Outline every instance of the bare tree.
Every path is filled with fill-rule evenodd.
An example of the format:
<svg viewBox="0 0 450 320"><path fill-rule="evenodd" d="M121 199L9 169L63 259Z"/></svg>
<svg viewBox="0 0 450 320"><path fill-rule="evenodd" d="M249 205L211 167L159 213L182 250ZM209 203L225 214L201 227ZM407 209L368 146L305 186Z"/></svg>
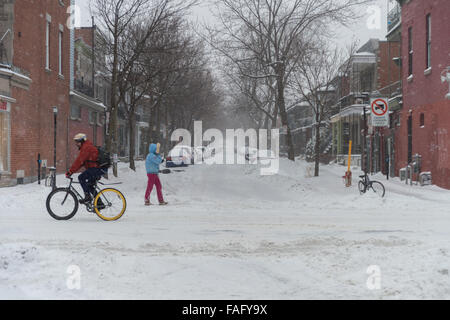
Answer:
<svg viewBox="0 0 450 320"><path fill-rule="evenodd" d="M311 48L302 54L298 64L293 72L290 81L290 85L292 89L301 93L302 99L308 103L312 111L314 118L314 126L315 130L314 147L315 177L319 176L321 149L320 151L321 137L321 132L323 125L329 120L338 97L338 90L339 80L348 73L350 66L350 57L355 52L356 44L355 42L345 51L336 47L332 47L328 45L323 41L316 41L316 48Z"/></svg>
<svg viewBox="0 0 450 320"><path fill-rule="evenodd" d="M109 118L106 141L106 149L116 154L118 153L118 111L120 102L124 100L125 90L119 90L120 82L127 78L127 76L131 74L136 62L140 58L146 47L147 41L150 37L161 25L165 20L187 9L195 3L195 0L188 0L184 1L178 0L94 0L92 10L98 18L98 25L101 36L100 50L105 53L107 58L106 65L110 74L111 88L111 105L108 111ZM120 50L129 47L127 44L130 40L129 35L129 29L138 24L145 24L144 32L139 34L137 41L134 41L132 50ZM117 168L114 164L113 171L114 175L117 176Z"/></svg>
<svg viewBox="0 0 450 320"><path fill-rule="evenodd" d="M177 92L178 87L188 85L189 79L186 79L186 74L205 67L203 64L198 62L203 55L203 47L188 31L188 27L185 21L180 17L170 21L163 30L149 41L150 45L143 56L146 67L146 72L152 75L149 79L149 85L147 93L151 98L151 104L147 106L147 110L150 114L150 119L148 135L148 141L160 141L161 125L165 128L165 139L163 146L168 144L170 114L172 114L172 109L177 108L173 104L173 95L180 95L182 100L191 94L186 90Z"/></svg>
<svg viewBox="0 0 450 320"><path fill-rule="evenodd" d="M233 106L236 110L243 111L247 110L249 118L253 121L254 127L267 129L275 125L278 114L277 110L274 106L275 102L276 92L273 79L269 78L255 78L247 77L241 73L239 71L232 63L224 63L222 72L227 80L228 90L233 93L232 98L234 101ZM246 73L251 73L255 71L249 71ZM258 66L253 66L255 70ZM246 67L252 67L250 64Z"/></svg>
<svg viewBox="0 0 450 320"><path fill-rule="evenodd" d="M288 158L294 161L294 148L286 110L285 90L289 76L296 64L299 57L297 48L305 33L319 25L325 29L332 23L346 23L355 17L353 9L358 5L372 0L344 0L340 1L318 0L218 0L219 6L218 14L221 24L221 29L210 30L210 44L236 65L242 75L251 78L273 78L276 83L276 102L275 107L280 115L282 124L286 131L286 142L288 149ZM264 73L249 74L246 67L249 63L256 64L260 66ZM270 73L265 71L268 66Z"/></svg>

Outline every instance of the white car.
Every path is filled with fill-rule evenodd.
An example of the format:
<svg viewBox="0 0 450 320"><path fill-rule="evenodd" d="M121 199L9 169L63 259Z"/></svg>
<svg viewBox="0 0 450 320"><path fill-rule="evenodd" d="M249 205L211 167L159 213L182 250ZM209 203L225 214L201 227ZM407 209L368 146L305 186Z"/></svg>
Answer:
<svg viewBox="0 0 450 320"><path fill-rule="evenodd" d="M275 159L276 157L275 153L271 150L265 150L254 148L252 148L247 146L239 149L238 151L240 155L244 155L246 160L250 162L250 163L254 163L259 160Z"/></svg>
<svg viewBox="0 0 450 320"><path fill-rule="evenodd" d="M189 165L193 163L194 157L194 153L191 147L182 145L177 145L170 151L166 159L166 167L170 168L173 167L184 167Z"/></svg>

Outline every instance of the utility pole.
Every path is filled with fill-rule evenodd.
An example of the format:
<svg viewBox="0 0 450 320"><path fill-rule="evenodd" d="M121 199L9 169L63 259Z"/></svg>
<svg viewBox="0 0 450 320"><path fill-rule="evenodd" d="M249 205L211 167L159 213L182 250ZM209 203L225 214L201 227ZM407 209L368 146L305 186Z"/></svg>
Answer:
<svg viewBox="0 0 450 320"><path fill-rule="evenodd" d="M363 155L362 159L363 169L364 173L367 174L367 170L366 151L366 146L367 128L367 120L366 111L366 107L364 104L363 109L363 120L364 124L363 135Z"/></svg>
<svg viewBox="0 0 450 320"><path fill-rule="evenodd" d="M95 84L95 31L96 27L95 25L94 16L92 16L92 45L92 58L91 56L92 64L92 82L93 94L93 98L96 99ZM98 115L96 111L94 114L93 133L93 143L96 144L97 142L97 119Z"/></svg>
<svg viewBox="0 0 450 320"><path fill-rule="evenodd" d="M95 99L95 30L96 28L94 20L94 16L92 16L92 84L94 92L93 95Z"/></svg>
<svg viewBox="0 0 450 320"><path fill-rule="evenodd" d="M58 109L55 105L53 108L54 120L54 167L55 171L53 177L53 181L52 186L54 191L56 188L56 182L57 164L57 138L56 140L57 132L57 119Z"/></svg>

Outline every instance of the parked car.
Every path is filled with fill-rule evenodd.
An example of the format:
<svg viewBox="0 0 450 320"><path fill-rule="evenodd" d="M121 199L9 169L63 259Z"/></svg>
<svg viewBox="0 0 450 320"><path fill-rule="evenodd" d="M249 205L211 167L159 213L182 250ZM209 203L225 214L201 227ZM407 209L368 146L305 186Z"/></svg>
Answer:
<svg viewBox="0 0 450 320"><path fill-rule="evenodd" d="M186 167L191 164L193 163L194 156L192 148L188 146L181 145L177 145L171 150L166 158L166 167L170 168L177 167Z"/></svg>
<svg viewBox="0 0 450 320"><path fill-rule="evenodd" d="M252 148L247 146L239 149L238 151L240 155L244 155L246 160L250 163L252 164L259 160L263 160L272 159L276 158L275 153L271 150L265 150L254 148Z"/></svg>

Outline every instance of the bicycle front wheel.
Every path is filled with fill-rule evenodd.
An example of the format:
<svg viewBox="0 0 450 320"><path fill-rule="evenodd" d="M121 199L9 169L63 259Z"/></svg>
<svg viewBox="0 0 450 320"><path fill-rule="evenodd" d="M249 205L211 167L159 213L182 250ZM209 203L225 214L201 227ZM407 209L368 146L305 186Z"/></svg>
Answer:
<svg viewBox="0 0 450 320"><path fill-rule="evenodd" d="M366 188L365 184L361 181L359 181L358 188L361 195L365 193L366 192Z"/></svg>
<svg viewBox="0 0 450 320"><path fill-rule="evenodd" d="M98 193L94 200L94 210L97 215L103 220L108 221L116 221L120 219L124 214L126 210L126 200L123 194L119 191L115 189L104 189Z"/></svg>
<svg viewBox="0 0 450 320"><path fill-rule="evenodd" d="M379 182L375 181L373 181L371 186L373 191L378 195L381 197L384 197L385 195L385 188L383 184Z"/></svg>
<svg viewBox="0 0 450 320"><path fill-rule="evenodd" d="M59 188L51 192L47 198L46 203L47 210L51 217L57 220L69 220L73 218L77 212L79 204L76 195L71 191L66 188Z"/></svg>

